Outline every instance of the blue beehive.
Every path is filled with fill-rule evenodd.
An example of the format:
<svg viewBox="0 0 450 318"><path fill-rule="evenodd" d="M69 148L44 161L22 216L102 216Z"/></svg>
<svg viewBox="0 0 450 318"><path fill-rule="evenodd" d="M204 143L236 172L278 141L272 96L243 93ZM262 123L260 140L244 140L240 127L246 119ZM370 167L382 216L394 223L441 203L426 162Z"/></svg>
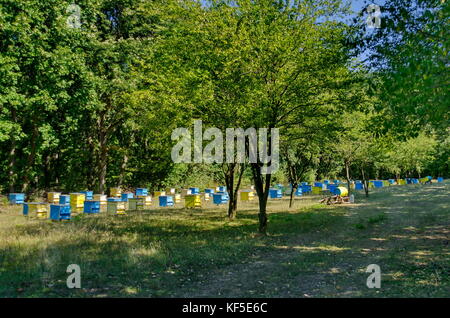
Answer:
<svg viewBox="0 0 450 318"><path fill-rule="evenodd" d="M108 199L107 197L107 201L112 202L121 202L122 200L122 198L113 197L109 197Z"/></svg>
<svg viewBox="0 0 450 318"><path fill-rule="evenodd" d="M395 179L390 179L388 180L390 184L394 184L395 183Z"/></svg>
<svg viewBox="0 0 450 318"><path fill-rule="evenodd" d="M66 205L70 204L70 195L60 195L59 202L60 205Z"/></svg>
<svg viewBox="0 0 450 318"><path fill-rule="evenodd" d="M419 184L419 180L415 178L413 180L412 178L412 183L415 184Z"/></svg>
<svg viewBox="0 0 450 318"><path fill-rule="evenodd" d="M228 202L229 198L227 193L223 192L213 193L213 203L218 205L221 204L226 204Z"/></svg>
<svg viewBox="0 0 450 318"><path fill-rule="evenodd" d="M300 187L299 186L296 190L295 194L293 195L298 196L302 196L302 188Z"/></svg>
<svg viewBox="0 0 450 318"><path fill-rule="evenodd" d="M302 188L302 193L308 193L312 192L312 186L307 184L306 185L302 185L301 190Z"/></svg>
<svg viewBox="0 0 450 318"><path fill-rule="evenodd" d="M215 192L214 189L205 189L205 193L212 194Z"/></svg>
<svg viewBox="0 0 450 318"><path fill-rule="evenodd" d="M355 182L355 190L363 190L364 188L363 184L361 182L357 182L356 184Z"/></svg>
<svg viewBox="0 0 450 318"><path fill-rule="evenodd" d="M324 183L326 185L327 185L331 182L328 180L324 180L323 184Z"/></svg>
<svg viewBox="0 0 450 318"><path fill-rule="evenodd" d="M333 180L333 183L339 185L341 183L340 180Z"/></svg>
<svg viewBox="0 0 450 318"><path fill-rule="evenodd" d="M275 189L271 188L273 189L269 189L269 194L270 198L274 199L277 198L282 198L282 193L280 189Z"/></svg>
<svg viewBox="0 0 450 318"><path fill-rule="evenodd" d="M375 188L379 188L383 187L383 181L379 180L375 180L373 183Z"/></svg>
<svg viewBox="0 0 450 318"><path fill-rule="evenodd" d="M327 184L327 189L331 192L329 193L335 194L335 192L338 186L335 184Z"/></svg>
<svg viewBox="0 0 450 318"><path fill-rule="evenodd" d="M122 193L121 196L122 201L123 201L127 202L128 200L129 199L134 197L133 193L129 192L130 193Z"/></svg>
<svg viewBox="0 0 450 318"><path fill-rule="evenodd" d="M10 204L23 204L25 200L25 194L23 193L10 193L8 197Z"/></svg>
<svg viewBox="0 0 450 318"><path fill-rule="evenodd" d="M190 189L192 195L195 194L199 194L200 192L199 188L193 187L189 188L189 191Z"/></svg>
<svg viewBox="0 0 450 318"><path fill-rule="evenodd" d="M219 186L218 188L218 192L226 192L227 190L226 186Z"/></svg>
<svg viewBox="0 0 450 318"><path fill-rule="evenodd" d="M84 213L99 213L100 211L100 201L85 201L84 204Z"/></svg>
<svg viewBox="0 0 450 318"><path fill-rule="evenodd" d="M173 200L173 196L159 196L159 206L162 207L173 206L174 204Z"/></svg>
<svg viewBox="0 0 450 318"><path fill-rule="evenodd" d="M29 205L25 203L24 205L23 203L23 214L24 216L28 216L29 211L28 206Z"/></svg>
<svg viewBox="0 0 450 318"><path fill-rule="evenodd" d="M438 177L437 180L439 182L443 182L444 181L443 177Z"/></svg>
<svg viewBox="0 0 450 318"><path fill-rule="evenodd" d="M93 198L93 191L80 191L79 193L85 194L85 200L92 200Z"/></svg>
<svg viewBox="0 0 450 318"><path fill-rule="evenodd" d="M146 188L137 188L136 191L136 196L148 196L148 189Z"/></svg>
<svg viewBox="0 0 450 318"><path fill-rule="evenodd" d="M320 182L315 182L314 185L316 187L322 187L323 190L323 184Z"/></svg>
<svg viewBox="0 0 450 318"><path fill-rule="evenodd" d="M58 221L63 220L70 220L71 218L71 209L70 205L64 205L58 204L60 205L52 205L54 204L50 205L50 219Z"/></svg>

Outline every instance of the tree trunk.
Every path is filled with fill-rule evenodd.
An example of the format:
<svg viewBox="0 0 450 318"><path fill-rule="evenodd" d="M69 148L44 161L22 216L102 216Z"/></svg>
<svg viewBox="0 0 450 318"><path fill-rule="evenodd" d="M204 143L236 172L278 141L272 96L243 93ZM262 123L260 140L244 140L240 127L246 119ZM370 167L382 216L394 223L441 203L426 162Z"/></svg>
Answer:
<svg viewBox="0 0 450 318"><path fill-rule="evenodd" d="M16 192L15 191L16 176L15 172L16 158L15 160L16 152L16 145L15 132L12 132L10 136L11 140L11 146L9 154L8 176L9 184L9 189L10 193ZM11 114L12 122L16 124L16 111L13 107L11 110Z"/></svg>
<svg viewBox="0 0 450 318"><path fill-rule="evenodd" d="M128 161L128 157L125 153L124 155L123 160L121 167L121 170L119 178L118 185L121 186L123 185L123 182L125 178L125 174Z"/></svg>
<svg viewBox="0 0 450 318"><path fill-rule="evenodd" d="M107 158L108 154L107 145L107 139L106 134L100 126L99 151L98 170L99 175L98 176L98 186L99 192L100 194L104 194L105 190L106 176L107 170Z"/></svg>
<svg viewBox="0 0 450 318"><path fill-rule="evenodd" d="M294 194L296 191L298 187L298 183L291 183L292 187L291 191L290 196L289 208L292 208L293 202Z"/></svg>
<svg viewBox="0 0 450 318"><path fill-rule="evenodd" d="M33 130L31 142L31 149L27 162L27 166L25 170L24 180L23 181L22 192L23 192L27 194L31 193L29 188L31 176L30 176L35 159L36 153L36 146L38 134L38 130L36 126L33 124Z"/></svg>
<svg viewBox="0 0 450 318"><path fill-rule="evenodd" d="M369 195L368 183L365 176L364 168L362 167L361 166L361 171L363 180L363 184L366 197L370 196Z"/></svg>
<svg viewBox="0 0 450 318"><path fill-rule="evenodd" d="M259 201L259 232L265 235L267 232L267 214L266 210L267 206L267 202L270 186L271 174L266 174L264 177L261 173L261 169L260 165L256 163L251 164L252 169L252 173L254 178L255 188L256 189Z"/></svg>
<svg viewBox="0 0 450 318"><path fill-rule="evenodd" d="M227 188L228 193L229 195L228 216L231 219L235 218L237 202L235 195L234 186L234 177L236 164L235 163L226 164L227 170L223 173L225 173L225 181Z"/></svg>
<svg viewBox="0 0 450 318"><path fill-rule="evenodd" d="M351 191L350 176L349 169L349 165L350 165L348 161L345 161L346 178L348 189L348 195L350 196Z"/></svg>

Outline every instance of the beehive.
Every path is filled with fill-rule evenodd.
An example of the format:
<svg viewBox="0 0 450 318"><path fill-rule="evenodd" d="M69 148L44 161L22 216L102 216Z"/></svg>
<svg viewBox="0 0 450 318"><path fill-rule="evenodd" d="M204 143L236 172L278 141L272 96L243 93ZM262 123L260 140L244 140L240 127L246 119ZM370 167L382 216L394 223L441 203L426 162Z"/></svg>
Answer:
<svg viewBox="0 0 450 318"><path fill-rule="evenodd" d="M174 188L167 188L166 191L167 194L174 195L176 194L176 189Z"/></svg>
<svg viewBox="0 0 450 318"><path fill-rule="evenodd" d="M136 195L137 197L142 196L147 196L148 194L148 189L146 188L137 188L135 194L136 192Z"/></svg>
<svg viewBox="0 0 450 318"><path fill-rule="evenodd" d="M124 202L129 201L127 200L134 197L133 193L129 192L127 193L122 193L121 195L122 201L126 201Z"/></svg>
<svg viewBox="0 0 450 318"><path fill-rule="evenodd" d="M217 192L226 192L227 189L226 186L218 186L216 189Z"/></svg>
<svg viewBox="0 0 450 318"><path fill-rule="evenodd" d="M181 193L184 198L186 195L190 195L192 194L190 189L183 189L182 188Z"/></svg>
<svg viewBox="0 0 450 318"><path fill-rule="evenodd" d="M328 184L326 185L328 190L332 193L334 193L336 188L337 188L337 185L335 184Z"/></svg>
<svg viewBox="0 0 450 318"><path fill-rule="evenodd" d="M122 215L126 214L126 202L120 201L108 201L107 204L107 213L114 214Z"/></svg>
<svg viewBox="0 0 450 318"><path fill-rule="evenodd" d="M47 199L48 203L53 204L57 204L59 203L59 199L61 194L60 192L48 192L47 195Z"/></svg>
<svg viewBox="0 0 450 318"><path fill-rule="evenodd" d="M50 219L53 220L57 221L66 220L70 220L71 218L71 208L69 205L59 204L53 204L51 205L50 206Z"/></svg>
<svg viewBox="0 0 450 318"><path fill-rule="evenodd" d="M363 183L358 182L356 183L355 184L355 190L363 190L364 188Z"/></svg>
<svg viewBox="0 0 450 318"><path fill-rule="evenodd" d="M280 189L272 188L273 189L269 189L269 196L271 199L282 198L282 191Z"/></svg>
<svg viewBox="0 0 450 318"><path fill-rule="evenodd" d="M199 194L200 191L199 188L195 187L192 187L188 189L190 190L192 195Z"/></svg>
<svg viewBox="0 0 450 318"><path fill-rule="evenodd" d="M128 209L133 211L137 210L141 210L145 209L145 201L144 197L141 197L137 198L132 198L128 199Z"/></svg>
<svg viewBox="0 0 450 318"><path fill-rule="evenodd" d="M301 187L297 187L296 192L293 194L296 196L302 196L303 194L302 189Z"/></svg>
<svg viewBox="0 0 450 318"><path fill-rule="evenodd" d="M71 212L74 213L82 213L84 209L85 194L79 193L71 193L70 196L70 200Z"/></svg>
<svg viewBox="0 0 450 318"><path fill-rule="evenodd" d="M161 195L158 197L159 201L159 205L160 207L164 207L173 206L174 204L173 197L171 196Z"/></svg>
<svg viewBox="0 0 450 318"><path fill-rule="evenodd" d="M144 204L145 208L147 208L151 206L152 201L152 197L150 196L141 196L137 197L140 198L144 200Z"/></svg>
<svg viewBox="0 0 450 318"><path fill-rule="evenodd" d="M82 191L78 192L81 193L85 195L85 200L93 200L93 191Z"/></svg>
<svg viewBox="0 0 450 318"><path fill-rule="evenodd" d="M313 186L312 189L312 194L321 194L323 190L322 187L323 186Z"/></svg>
<svg viewBox="0 0 450 318"><path fill-rule="evenodd" d="M439 183L444 181L444 178L442 177L438 177L437 179L437 183L438 181Z"/></svg>
<svg viewBox="0 0 450 318"><path fill-rule="evenodd" d="M25 194L23 193L10 193L8 197L10 205L11 204L23 204L25 200Z"/></svg>
<svg viewBox="0 0 450 318"><path fill-rule="evenodd" d="M191 195L187 195L185 198L185 206L186 208L190 208L201 207L201 196L198 194L193 194Z"/></svg>
<svg viewBox="0 0 450 318"><path fill-rule="evenodd" d="M249 190L245 191L243 191L240 193L241 201L252 201L254 198L254 192Z"/></svg>
<svg viewBox="0 0 450 318"><path fill-rule="evenodd" d="M42 218L44 219L49 217L48 207L46 203L27 202L29 203L24 203L23 208L23 215L28 216L35 216L38 218Z"/></svg>
<svg viewBox="0 0 450 318"><path fill-rule="evenodd" d="M396 183L395 180L396 179L389 179L388 181L390 185L394 185Z"/></svg>
<svg viewBox="0 0 450 318"><path fill-rule="evenodd" d="M176 194L172 195L174 196L175 203L180 203L181 201L181 194Z"/></svg>
<svg viewBox="0 0 450 318"><path fill-rule="evenodd" d="M100 201L86 200L84 203L84 211L82 212L90 214L99 213L101 205L100 206Z"/></svg>
<svg viewBox="0 0 450 318"><path fill-rule="evenodd" d="M210 189L205 189L205 193L210 194L211 195L215 192L214 189L208 188Z"/></svg>
<svg viewBox="0 0 450 318"><path fill-rule="evenodd" d="M302 188L302 193L311 193L312 191L312 186L307 184L302 184L301 190Z"/></svg>
<svg viewBox="0 0 450 318"><path fill-rule="evenodd" d="M110 197L121 197L122 192L120 188L116 187L114 188L110 188Z"/></svg>
<svg viewBox="0 0 450 318"><path fill-rule="evenodd" d="M70 195L60 195L59 200L59 204L62 205L70 205Z"/></svg>
<svg viewBox="0 0 450 318"><path fill-rule="evenodd" d="M166 196L166 195L165 191L155 191L154 194L154 198L156 199L160 196Z"/></svg>
<svg viewBox="0 0 450 318"><path fill-rule="evenodd" d="M390 186L390 184L388 180L383 180L382 183L383 181L383 186L386 187Z"/></svg>
<svg viewBox="0 0 450 318"><path fill-rule="evenodd" d="M105 206L106 208L107 202L107 196L105 195L100 194L96 194L92 196L94 201L98 201L100 202L100 206Z"/></svg>
<svg viewBox="0 0 450 318"><path fill-rule="evenodd" d="M420 181L416 178L413 178L412 181L413 184L418 184L419 182Z"/></svg>
<svg viewBox="0 0 450 318"><path fill-rule="evenodd" d="M337 195L343 196L347 196L348 194L348 189L344 187L337 187L335 193Z"/></svg>
<svg viewBox="0 0 450 318"><path fill-rule="evenodd" d="M226 204L228 201L229 200L227 194L226 194L222 192L218 192L213 194L213 203L218 205L222 204Z"/></svg>

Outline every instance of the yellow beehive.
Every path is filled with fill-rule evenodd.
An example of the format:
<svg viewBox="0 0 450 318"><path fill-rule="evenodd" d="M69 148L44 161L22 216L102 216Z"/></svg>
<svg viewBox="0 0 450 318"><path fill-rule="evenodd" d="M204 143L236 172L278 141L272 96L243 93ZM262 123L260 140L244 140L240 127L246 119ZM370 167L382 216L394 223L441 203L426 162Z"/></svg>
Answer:
<svg viewBox="0 0 450 318"><path fill-rule="evenodd" d="M241 197L241 201L252 201L254 198L254 192L252 191L242 191L240 194Z"/></svg>
<svg viewBox="0 0 450 318"><path fill-rule="evenodd" d="M176 203L180 203L181 201L181 194L175 194L173 195L174 197L174 202Z"/></svg>
<svg viewBox="0 0 450 318"><path fill-rule="evenodd" d="M176 191L176 189L174 188L167 188L165 192L169 194L167 195L175 195Z"/></svg>
<svg viewBox="0 0 450 318"><path fill-rule="evenodd" d="M120 201L108 201L107 204L107 213L115 214L124 215L126 210L126 202Z"/></svg>
<svg viewBox="0 0 450 318"><path fill-rule="evenodd" d="M313 188L312 186L312 194L321 194L323 189L321 188L323 187L318 187L314 186Z"/></svg>
<svg viewBox="0 0 450 318"><path fill-rule="evenodd" d="M132 198L128 199L128 209L133 211L134 210L143 210L145 207L145 200L142 196L141 198Z"/></svg>
<svg viewBox="0 0 450 318"><path fill-rule="evenodd" d="M122 192L121 188L117 187L113 188L110 188L110 197L121 197Z"/></svg>
<svg viewBox="0 0 450 318"><path fill-rule="evenodd" d="M390 185L389 181L385 180L383 180L383 186L386 187L390 186Z"/></svg>
<svg viewBox="0 0 450 318"><path fill-rule="evenodd" d="M159 197L160 196L165 196L166 194L166 192L164 191L155 191L154 193L154 197L156 201Z"/></svg>
<svg viewBox="0 0 450 318"><path fill-rule="evenodd" d="M144 208L147 208L151 206L152 201L152 197L150 196L137 196L137 198L140 198L144 200Z"/></svg>
<svg viewBox="0 0 450 318"><path fill-rule="evenodd" d="M70 196L70 201L71 211L74 212L80 212L76 210L80 208L82 213L83 211L85 198L85 194L79 193L71 193Z"/></svg>
<svg viewBox="0 0 450 318"><path fill-rule="evenodd" d="M107 195L97 194L96 193L93 197L93 201L99 201L101 206L106 206L107 202Z"/></svg>
<svg viewBox="0 0 450 318"><path fill-rule="evenodd" d="M210 195L209 193L203 193L203 197L205 201L209 201L211 196Z"/></svg>
<svg viewBox="0 0 450 318"><path fill-rule="evenodd" d="M182 189L181 192L182 197L185 197L187 195L191 195L191 190L189 189Z"/></svg>
<svg viewBox="0 0 450 318"><path fill-rule="evenodd" d="M185 196L185 207L188 208L201 207L201 196L198 194L194 194L196 195L189 195Z"/></svg>
<svg viewBox="0 0 450 318"><path fill-rule="evenodd" d="M39 218L45 219L49 217L49 212L48 205L44 203L28 203L28 215L33 215Z"/></svg>
<svg viewBox="0 0 450 318"><path fill-rule="evenodd" d="M406 183L407 182L403 179L398 179L396 180L398 185L405 185Z"/></svg>
<svg viewBox="0 0 450 318"><path fill-rule="evenodd" d="M55 204L59 204L59 201L61 193L57 192L50 192L48 193L47 194L47 199L49 203Z"/></svg>

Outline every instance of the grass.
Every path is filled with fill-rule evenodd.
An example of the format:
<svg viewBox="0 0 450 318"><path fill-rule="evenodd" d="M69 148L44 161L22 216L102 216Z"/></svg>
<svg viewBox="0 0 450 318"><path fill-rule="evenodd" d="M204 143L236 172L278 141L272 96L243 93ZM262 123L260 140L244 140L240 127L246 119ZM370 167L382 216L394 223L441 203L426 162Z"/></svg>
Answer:
<svg viewBox="0 0 450 318"><path fill-rule="evenodd" d="M97 215L79 215L67 224L21 217L20 207L0 205L0 297L449 297L449 255L448 248L450 223L448 198L449 190L448 184L434 184L422 186L411 185L378 189L367 199L360 194L356 194L356 204L350 205L329 206L318 204L318 198L310 196L296 200L294 208L288 209L288 199L269 201L269 236L257 235L257 201L240 204L237 218L230 222L226 217L226 207L217 207L208 202L203 209L157 208L148 211L130 212L127 216ZM373 263L380 265L382 273L382 289L367 289L365 282L367 278L366 267ZM81 265L82 289L68 289L66 267L71 264Z"/></svg>

